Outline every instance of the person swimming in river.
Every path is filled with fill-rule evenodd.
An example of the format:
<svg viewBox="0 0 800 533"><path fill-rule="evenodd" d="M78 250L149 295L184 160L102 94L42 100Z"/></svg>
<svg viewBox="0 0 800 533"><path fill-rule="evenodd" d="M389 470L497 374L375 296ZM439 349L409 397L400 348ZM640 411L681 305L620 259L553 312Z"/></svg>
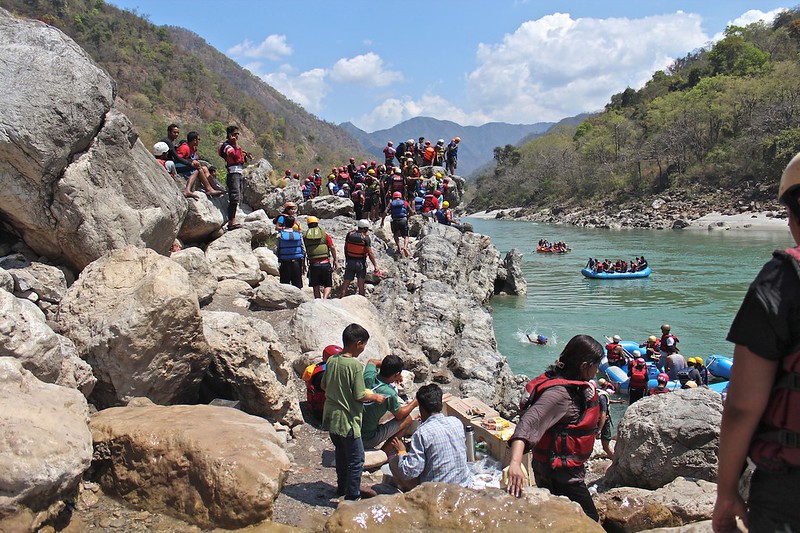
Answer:
<svg viewBox="0 0 800 533"><path fill-rule="evenodd" d="M534 344L541 345L546 345L548 341L548 338L542 335L537 335L535 339L530 336L529 334L525 334L529 342Z"/></svg>

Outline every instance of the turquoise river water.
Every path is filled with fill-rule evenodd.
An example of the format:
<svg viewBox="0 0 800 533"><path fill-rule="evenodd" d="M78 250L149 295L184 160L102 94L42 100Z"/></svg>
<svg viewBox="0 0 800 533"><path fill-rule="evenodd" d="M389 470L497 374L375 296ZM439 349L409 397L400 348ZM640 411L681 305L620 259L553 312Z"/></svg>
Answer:
<svg viewBox="0 0 800 533"><path fill-rule="evenodd" d="M669 323L680 340L681 352L687 356L716 354L731 355L733 347L725 337L749 284L776 248L793 245L789 231L719 231L711 232L658 230L605 230L513 221L469 219L478 233L489 235L502 254L515 247L523 253L522 269L528 284L528 295L523 297L505 296L492 298L491 305L499 351L506 356L514 373L537 375L555 360L566 342L577 333L589 334L604 343L604 335L619 334L623 339L643 342L650 334L660 336L660 324ZM649 278L629 280L589 280L579 272L590 257L629 260L643 253L654 271ZM539 238L565 241L574 251L562 255L534 253ZM547 346L532 345L525 339L525 333L546 335L550 340Z"/></svg>

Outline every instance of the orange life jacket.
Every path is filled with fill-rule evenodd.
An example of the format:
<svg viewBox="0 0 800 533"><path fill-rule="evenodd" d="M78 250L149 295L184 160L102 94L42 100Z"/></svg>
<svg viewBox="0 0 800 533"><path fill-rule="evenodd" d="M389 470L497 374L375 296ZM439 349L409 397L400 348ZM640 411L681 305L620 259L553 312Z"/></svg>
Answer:
<svg viewBox="0 0 800 533"><path fill-rule="evenodd" d="M345 254L347 259L362 259L367 257L367 237L362 233L358 231L352 231L347 234L345 241Z"/></svg>

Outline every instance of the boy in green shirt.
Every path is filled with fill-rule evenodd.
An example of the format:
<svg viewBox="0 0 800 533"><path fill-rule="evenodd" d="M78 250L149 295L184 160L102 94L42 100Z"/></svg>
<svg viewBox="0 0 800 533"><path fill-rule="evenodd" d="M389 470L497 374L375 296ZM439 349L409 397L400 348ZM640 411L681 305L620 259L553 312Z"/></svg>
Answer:
<svg viewBox="0 0 800 533"><path fill-rule="evenodd" d="M392 448L387 444L392 436L404 436L412 421L410 414L417 405L416 399L401 407L400 399L393 384L402 381L403 360L398 356L390 354L382 360L370 360L364 370L364 379L365 385L376 393L386 395L386 400L383 404L372 403L364 406L362 430L362 438L365 448L374 448L386 442L382 449L388 453ZM394 415L393 419L381 424L380 421L387 411Z"/></svg>
<svg viewBox="0 0 800 533"><path fill-rule="evenodd" d="M364 382L362 365L356 358L363 352L369 339L369 333L359 324L349 324L342 333L343 349L341 354L329 358L321 387L326 391L326 399L323 412L323 427L328 430L335 449L335 459L337 475L337 495L344 495L346 500L358 500L361 496L361 478L364 462L364 449L361 434L363 403L368 402L384 403L385 396L367 391Z"/></svg>

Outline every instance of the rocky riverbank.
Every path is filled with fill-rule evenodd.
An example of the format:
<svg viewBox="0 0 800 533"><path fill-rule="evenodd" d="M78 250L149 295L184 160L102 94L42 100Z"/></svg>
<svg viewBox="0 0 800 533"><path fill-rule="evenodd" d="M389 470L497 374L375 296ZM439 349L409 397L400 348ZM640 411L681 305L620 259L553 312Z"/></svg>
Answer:
<svg viewBox="0 0 800 533"><path fill-rule="evenodd" d="M741 191L731 192L720 189L701 191L692 189L658 194L643 200L620 200L612 198L586 206L563 205L540 209L525 207L500 209L469 214L479 218L493 218L573 225L578 227L612 229L634 228L651 229L681 229L710 231L729 230L762 230L785 229L786 217L784 209L777 201L772 187L754 186Z"/></svg>

